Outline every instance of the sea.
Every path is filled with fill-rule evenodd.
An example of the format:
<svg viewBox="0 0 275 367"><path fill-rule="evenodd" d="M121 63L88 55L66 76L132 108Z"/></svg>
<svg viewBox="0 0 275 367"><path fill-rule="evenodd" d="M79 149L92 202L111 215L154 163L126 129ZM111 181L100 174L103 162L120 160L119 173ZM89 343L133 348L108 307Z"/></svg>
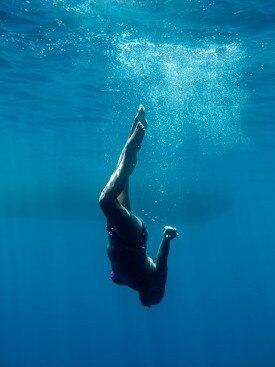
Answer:
<svg viewBox="0 0 275 367"><path fill-rule="evenodd" d="M0 0L0 367L275 367L275 28L275 2L269 0ZM140 102L145 106L148 126L135 170L129 179L132 210L145 221L149 233L148 254L155 259L165 224L176 227L179 235L171 244L165 297L159 305L148 308L142 306L135 291L112 283L106 249L107 239L104 217L98 205L99 194L115 168Z"/></svg>

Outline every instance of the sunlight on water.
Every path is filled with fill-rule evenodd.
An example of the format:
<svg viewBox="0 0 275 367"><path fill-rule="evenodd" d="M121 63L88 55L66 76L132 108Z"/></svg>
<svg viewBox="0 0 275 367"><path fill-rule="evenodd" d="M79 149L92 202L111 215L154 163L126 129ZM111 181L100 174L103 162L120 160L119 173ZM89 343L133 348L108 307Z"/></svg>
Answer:
<svg viewBox="0 0 275 367"><path fill-rule="evenodd" d="M96 4L96 1L94 0L77 1L57 0L51 0L53 5L54 6L62 8L67 11L71 11L80 14L86 14L90 12Z"/></svg>
<svg viewBox="0 0 275 367"><path fill-rule="evenodd" d="M154 143L164 157L172 151L177 155L177 150L191 144L200 153L206 155L219 155L230 149L247 144L248 139L242 127L242 112L247 96L241 85L241 79L245 61L245 54L240 44L232 42L221 44L200 40L200 47L192 46L183 38L181 43L173 43L170 37L168 42L153 42L151 37L146 39L137 38L138 30L134 24L127 22L123 15L132 17L120 7L126 1L114 0L81 0L46 0L55 7L73 15L86 15L85 20L81 17L77 18L77 27L67 37L56 43L59 50L66 49L71 46L75 47L77 54L74 58L74 65L80 66L93 64L94 60L90 56L92 47L101 45L109 64L109 70L106 70L106 84L101 87L100 91L118 93L114 108L125 117L125 105L119 110L118 104L128 101L129 109L133 108L130 102L134 97L146 105L151 124L148 133L154 136ZM127 2L130 8L144 3L139 1ZM120 14L122 21L114 23L113 14Z"/></svg>
<svg viewBox="0 0 275 367"><path fill-rule="evenodd" d="M150 115L154 122L150 128L157 140L166 148L170 145L179 146L185 143L186 139L194 141L203 154L219 154L230 148L243 144L247 141L241 127L241 112L245 97L245 94L240 85L241 64L243 59L243 54L238 45L234 44L222 45L207 45L203 48L192 48L181 45L164 43L160 44L144 41L134 41L130 42L122 41L118 44L117 57L117 63L114 67L117 77L127 82L132 94L139 95L142 90L142 99L150 107Z"/></svg>

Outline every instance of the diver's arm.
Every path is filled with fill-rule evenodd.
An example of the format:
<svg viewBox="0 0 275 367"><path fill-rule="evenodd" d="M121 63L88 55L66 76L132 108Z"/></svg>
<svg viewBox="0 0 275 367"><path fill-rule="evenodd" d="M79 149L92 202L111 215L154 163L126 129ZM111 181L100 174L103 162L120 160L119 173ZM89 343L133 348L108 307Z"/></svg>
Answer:
<svg viewBox="0 0 275 367"><path fill-rule="evenodd" d="M178 235L176 228L170 227L166 226L168 227L164 227L164 231L162 240L158 251L156 263L156 278L155 278L157 283L160 288L164 288L166 283L167 275L167 264L170 247L170 241Z"/></svg>
<svg viewBox="0 0 275 367"><path fill-rule="evenodd" d="M139 296L143 306L151 307L151 305L155 305L159 303L162 299L165 291L165 287L167 276L167 263L170 247L170 241L177 236L176 229L171 227L164 227L164 231L162 240L159 247L156 263L154 263L149 257L148 260L150 261L151 267L150 278L149 276L148 282L144 288L139 290Z"/></svg>

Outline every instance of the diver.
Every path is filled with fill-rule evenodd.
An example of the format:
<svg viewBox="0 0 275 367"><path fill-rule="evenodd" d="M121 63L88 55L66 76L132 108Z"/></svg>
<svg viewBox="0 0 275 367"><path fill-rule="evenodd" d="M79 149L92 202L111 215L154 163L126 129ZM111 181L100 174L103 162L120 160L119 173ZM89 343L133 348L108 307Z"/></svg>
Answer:
<svg viewBox="0 0 275 367"><path fill-rule="evenodd" d="M159 303L164 295L167 276L167 263L170 246L170 241L178 235L176 228L165 226L163 235L155 263L147 254L147 230L143 221L132 212L130 204L129 191L129 177L135 168L137 161L137 153L141 147L147 125L144 106L140 105L132 126L129 136L119 158L117 166L100 195L99 202L101 208L107 220L107 229L109 240L107 248L107 253L111 263L111 278L114 283L121 285L125 285L139 292L139 297L142 305L150 307Z"/></svg>

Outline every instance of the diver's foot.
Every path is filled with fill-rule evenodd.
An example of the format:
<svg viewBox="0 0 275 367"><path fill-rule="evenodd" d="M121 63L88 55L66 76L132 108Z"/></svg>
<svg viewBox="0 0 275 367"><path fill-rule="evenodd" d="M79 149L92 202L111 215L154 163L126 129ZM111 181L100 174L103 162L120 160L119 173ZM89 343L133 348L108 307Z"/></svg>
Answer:
<svg viewBox="0 0 275 367"><path fill-rule="evenodd" d="M134 120L134 123L137 124L139 122L141 122L146 129L148 125L146 120L145 117L145 109L143 105L141 103L138 108L138 111L136 116Z"/></svg>
<svg viewBox="0 0 275 367"><path fill-rule="evenodd" d="M139 121L138 121L134 130L132 134L128 140L126 145L126 149L132 151L132 152L136 152L140 149L145 133L145 126Z"/></svg>

